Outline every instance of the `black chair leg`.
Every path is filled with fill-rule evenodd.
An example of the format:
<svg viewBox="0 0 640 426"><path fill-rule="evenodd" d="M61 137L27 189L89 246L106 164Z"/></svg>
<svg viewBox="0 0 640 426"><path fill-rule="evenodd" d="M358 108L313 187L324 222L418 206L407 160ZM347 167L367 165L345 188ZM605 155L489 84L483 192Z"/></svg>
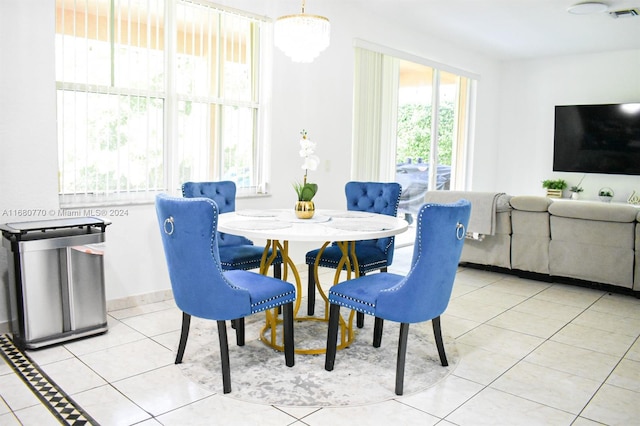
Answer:
<svg viewBox="0 0 640 426"><path fill-rule="evenodd" d="M191 315L184 312L182 314L182 321L181 334L177 354L175 361L175 364L178 364L182 362L183 355L185 350L188 337L190 325Z"/></svg>
<svg viewBox="0 0 640 426"><path fill-rule="evenodd" d="M307 312L308 316L313 316L315 311L315 278L314 265L309 264L308 269L308 280L307 303L308 301Z"/></svg>
<svg viewBox="0 0 640 426"><path fill-rule="evenodd" d="M229 356L229 351L227 338L226 325L224 320L218 320L217 323L218 332L220 348L220 353L222 369L223 383L223 393L230 393L231 391L230 369Z"/></svg>
<svg viewBox="0 0 640 426"><path fill-rule="evenodd" d="M434 334L435 340L442 366L446 367L448 364L441 332L441 327L440 316L432 319L432 323Z"/></svg>
<svg viewBox="0 0 640 426"><path fill-rule="evenodd" d="M234 320L236 327L235 326L236 332L236 341L238 346L244 346L245 344L245 318L243 317L238 319Z"/></svg>
<svg viewBox="0 0 640 426"><path fill-rule="evenodd" d="M357 328L363 328L364 326L364 313L360 312L357 312L356 315L356 322Z"/></svg>
<svg viewBox="0 0 640 426"><path fill-rule="evenodd" d="M395 391L396 395L403 395L403 386L405 365L407 345L409 325L408 323L401 323L400 328L400 333L398 346L398 350L396 372L396 380Z"/></svg>
<svg viewBox="0 0 640 426"><path fill-rule="evenodd" d="M273 274L274 278L281 279L282 277L282 267L280 263L273 265Z"/></svg>
<svg viewBox="0 0 640 426"><path fill-rule="evenodd" d="M293 320L293 303L292 302L283 305L283 323L284 343L285 361L287 367L292 367L295 363L294 331Z"/></svg>
<svg viewBox="0 0 640 426"><path fill-rule="evenodd" d="M339 320L340 305L335 304L331 304L330 308L328 330L325 363L325 370L332 371L334 367L337 345L337 339Z"/></svg>
<svg viewBox="0 0 640 426"><path fill-rule="evenodd" d="M378 348L381 346L381 341L382 337L384 320L381 318L375 317L374 325L373 342L373 347Z"/></svg>
<svg viewBox="0 0 640 426"><path fill-rule="evenodd" d="M277 279L281 279L282 277L282 264L280 263L273 265L273 277ZM281 312L281 308L279 305L277 312L279 315Z"/></svg>

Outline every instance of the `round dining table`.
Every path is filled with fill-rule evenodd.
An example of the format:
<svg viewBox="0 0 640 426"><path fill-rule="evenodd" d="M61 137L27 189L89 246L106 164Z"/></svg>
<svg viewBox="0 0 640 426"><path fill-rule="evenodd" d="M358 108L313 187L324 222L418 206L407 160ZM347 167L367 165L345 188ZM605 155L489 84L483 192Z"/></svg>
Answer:
<svg viewBox="0 0 640 426"><path fill-rule="evenodd" d="M340 281L341 272L345 271L347 280L358 276L358 266L355 254L355 241L367 240L395 236L407 230L408 224L405 220L397 217L366 212L346 210L317 210L311 219L298 219L292 209L248 209L219 215L218 232L242 236L251 239L262 239L267 241L261 262L260 273L266 274L278 251L282 254L284 268L282 279L287 280L289 270L294 277L297 297L294 309L294 316L297 321L328 321L328 298L321 286L318 274L318 264L323 251L329 244L336 243L342 251L342 257L334 276L334 284ZM325 303L325 314L323 318L298 315L301 299L302 284L296 265L289 255L289 244L291 242L317 242L322 244L314 268L316 287ZM260 337L263 342L277 350L283 350L283 342L278 342L276 330L279 322L277 310L266 311L266 321ZM338 349L346 348L354 339L352 310L348 319L341 318L341 337ZM295 353L304 354L319 354L325 352L325 348L297 348Z"/></svg>

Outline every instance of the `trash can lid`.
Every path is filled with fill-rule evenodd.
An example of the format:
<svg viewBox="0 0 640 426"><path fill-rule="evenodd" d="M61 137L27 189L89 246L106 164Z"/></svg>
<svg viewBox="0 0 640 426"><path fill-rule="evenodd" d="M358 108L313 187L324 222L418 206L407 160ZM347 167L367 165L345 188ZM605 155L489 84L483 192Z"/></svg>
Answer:
<svg viewBox="0 0 640 426"><path fill-rule="evenodd" d="M73 218L57 219L49 220L22 222L0 224L0 229L3 233L16 234L23 234L34 231L43 231L57 229L83 227L87 226L96 227L100 227L104 232L104 228L112 222L96 217L75 217Z"/></svg>

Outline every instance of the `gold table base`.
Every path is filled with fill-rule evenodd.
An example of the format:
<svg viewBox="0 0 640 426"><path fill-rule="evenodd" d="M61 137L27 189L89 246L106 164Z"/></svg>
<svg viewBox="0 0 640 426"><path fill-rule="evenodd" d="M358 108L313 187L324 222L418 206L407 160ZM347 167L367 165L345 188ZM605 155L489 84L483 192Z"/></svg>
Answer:
<svg viewBox="0 0 640 426"><path fill-rule="evenodd" d="M318 273L319 263L323 252L331 242L325 242L319 251L314 266L314 270L316 287L325 303L325 312L324 317L298 316L301 300L302 285L298 270L288 254L288 240L281 243L277 240L268 240L261 261L260 273L266 275L279 250L282 256L284 265L282 279L286 281L288 277L288 272L290 268L294 276L297 296L294 306L294 322L312 321L321 322L328 322L329 312L329 303L327 295L321 287ZM283 322L278 316L278 308L265 311L265 324L260 333L260 340L267 345L279 351L284 351L283 336L278 343L277 334L277 326ZM357 259L355 255L355 242L337 242L343 256L337 266L333 285L339 283L342 268L346 266L347 280L351 279L352 268L356 278L359 274ZM339 321L340 341L337 346L338 351L347 347L354 341L353 320L355 311L351 310L347 321L341 315ZM295 348L295 354L322 354L326 352L326 347L320 348ZM272 252L271 256L267 255L270 248Z"/></svg>

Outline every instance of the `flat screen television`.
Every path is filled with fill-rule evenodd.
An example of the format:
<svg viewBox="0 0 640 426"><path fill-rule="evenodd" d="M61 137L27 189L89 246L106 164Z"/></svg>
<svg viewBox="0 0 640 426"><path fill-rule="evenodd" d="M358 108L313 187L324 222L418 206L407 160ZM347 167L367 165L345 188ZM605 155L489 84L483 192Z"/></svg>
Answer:
<svg viewBox="0 0 640 426"><path fill-rule="evenodd" d="M640 103L627 103L625 104L565 105L555 107L555 122L553 171L632 175L640 175Z"/></svg>

